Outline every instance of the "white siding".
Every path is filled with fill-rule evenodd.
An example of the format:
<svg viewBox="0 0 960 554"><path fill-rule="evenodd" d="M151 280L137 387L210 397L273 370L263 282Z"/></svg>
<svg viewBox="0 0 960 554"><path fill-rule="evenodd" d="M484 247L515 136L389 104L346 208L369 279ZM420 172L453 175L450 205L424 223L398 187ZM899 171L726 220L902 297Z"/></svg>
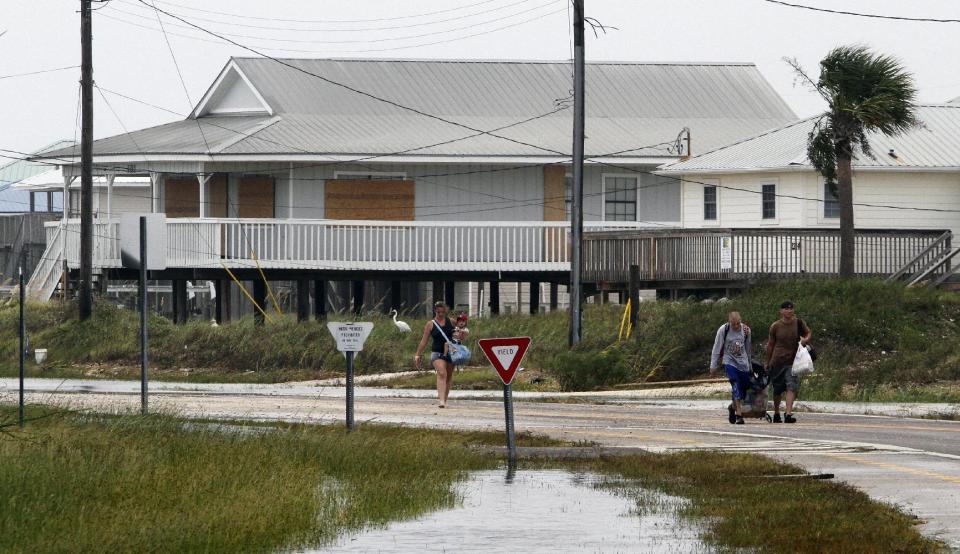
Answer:
<svg viewBox="0 0 960 554"><path fill-rule="evenodd" d="M807 201L801 199L806 195L803 173L726 175L716 176L687 176L683 185L682 203L683 207L683 228L705 228L714 227L737 228L804 227ZM718 212L716 221L705 221L703 217L703 194L704 184L714 184L718 186L717 195ZM762 214L762 186L770 184L776 185L777 199L775 219L763 219Z"/></svg>
<svg viewBox="0 0 960 554"><path fill-rule="evenodd" d="M812 171L756 175L752 174L708 176L688 176L684 184L683 205L684 227L693 228L717 226L738 228L769 227L837 228L840 220L823 218L823 179ZM960 173L934 172L875 172L859 171L854 177L855 220L857 227L867 229L950 229L956 236L960 231ZM778 220L773 226L761 219L761 203L760 186L765 183L778 183L778 194L797 198L779 197L778 202ZM703 221L703 187L703 183L718 183L718 223ZM898 206L894 210L883 206Z"/></svg>

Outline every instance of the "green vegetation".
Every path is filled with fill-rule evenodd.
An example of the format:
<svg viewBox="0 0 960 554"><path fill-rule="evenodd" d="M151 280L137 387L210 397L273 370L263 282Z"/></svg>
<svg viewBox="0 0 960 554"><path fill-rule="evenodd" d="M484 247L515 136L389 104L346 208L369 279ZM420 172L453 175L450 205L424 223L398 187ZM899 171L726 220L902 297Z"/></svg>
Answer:
<svg viewBox="0 0 960 554"><path fill-rule="evenodd" d="M475 470L496 468L499 462L482 447L502 443L500 433L437 431L365 424L348 436L339 426L188 421L168 416L95 416L31 406L27 428L20 432L12 423L15 411L7 407L0 411L0 550L31 552L90 551L262 552L325 545L341 534L454 506L459 500L454 485ZM645 492L654 489L692 500L678 514L705 528L705 539L721 548L764 552L932 552L941 546L920 536L909 517L846 486L821 481L768 479L758 476L796 473L800 470L755 455L691 452L575 461L541 461L526 463L610 475L609 487L638 500L638 513L644 513ZM522 435L520 445L555 445L556 441ZM752 477L735 481L719 477L734 474Z"/></svg>
<svg viewBox="0 0 960 554"><path fill-rule="evenodd" d="M796 301L798 313L814 330L814 343L820 354L817 373L804 383L803 397L812 399L960 401L960 295L869 280L810 280L780 281L757 285L727 302L663 301L641 303L633 337L620 343L616 338L622 310L619 306L588 305L585 314L585 340L573 353L567 349L567 313L561 312L534 317L517 314L471 321L475 366L487 367L474 341L481 337L530 335L534 340L524 362L531 374L542 378L528 389L592 390L626 382L679 380L704 377L714 334L730 309L738 309L753 330L756 348L763 344L780 302L787 297ZM323 323L298 324L289 316L257 328L250 317L218 328L200 321L178 326L156 316L151 321L152 366L161 379L267 382L327 377L343 372L344 363ZM29 328L33 347L48 348L50 361L41 369L30 364L31 375L70 376L81 374L133 377L138 359L136 314L104 304L98 305L92 320L79 324L68 309L51 304L30 304ZM356 360L359 374L410 370L419 333L401 334L383 314L366 314L376 325L364 351ZM16 304L0 305L0 356L8 361L1 369L5 375L13 375L16 346ZM459 376L461 388L497 387L493 373L476 373ZM407 317L414 329L420 328L421 320ZM432 386L432 377L422 376L423 386Z"/></svg>
<svg viewBox="0 0 960 554"><path fill-rule="evenodd" d="M890 506L878 503L851 486L830 481L806 479L778 479L773 476L804 473L799 469L758 455L709 452L682 452L670 454L630 456L584 463L583 468L618 476L634 486L624 487L624 481L616 480L610 485L636 497L641 511L644 507L643 489L654 489L691 500L678 514L706 524L705 540L723 550L782 553L820 552L866 553L881 552L920 553L946 551L942 544L922 536L913 526L917 520ZM740 475L741 479L729 479L733 475Z"/></svg>

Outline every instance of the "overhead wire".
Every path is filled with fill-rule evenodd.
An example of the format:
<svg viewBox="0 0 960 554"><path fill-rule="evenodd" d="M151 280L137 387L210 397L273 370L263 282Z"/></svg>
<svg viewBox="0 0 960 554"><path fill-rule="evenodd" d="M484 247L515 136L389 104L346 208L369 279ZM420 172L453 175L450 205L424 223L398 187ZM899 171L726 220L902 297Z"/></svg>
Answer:
<svg viewBox="0 0 960 554"><path fill-rule="evenodd" d="M778 0L762 0L768 3L779 5L792 8L825 13L866 18L912 22L943 23L960 23L960 19L953 19L921 17L898 16L858 12L824 8L809 5L799 4Z"/></svg>
<svg viewBox="0 0 960 554"><path fill-rule="evenodd" d="M0 80L10 79L15 78L50 73L79 68L81 66L75 65L71 66L67 66L55 68L47 69L15 74L11 74L5 75L0 76Z"/></svg>

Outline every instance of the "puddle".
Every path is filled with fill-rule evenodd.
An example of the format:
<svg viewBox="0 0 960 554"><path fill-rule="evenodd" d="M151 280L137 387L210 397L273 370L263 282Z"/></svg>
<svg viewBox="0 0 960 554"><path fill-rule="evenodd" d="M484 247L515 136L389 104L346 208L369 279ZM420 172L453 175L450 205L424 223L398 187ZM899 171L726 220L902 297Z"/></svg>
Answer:
<svg viewBox="0 0 960 554"><path fill-rule="evenodd" d="M335 544L313 552L368 552L373 553L460 552L509 553L553 550L559 552L667 552L674 554L709 551L699 539L697 527L674 517L676 508L682 506L683 500L647 490L640 491L641 504L638 509L637 494L618 494L602 484L605 477L572 473L560 470L546 471L519 471L508 481L505 471L479 471L458 487L463 503L457 508L432 513L415 520L394 523L382 529L372 529L342 538Z"/></svg>

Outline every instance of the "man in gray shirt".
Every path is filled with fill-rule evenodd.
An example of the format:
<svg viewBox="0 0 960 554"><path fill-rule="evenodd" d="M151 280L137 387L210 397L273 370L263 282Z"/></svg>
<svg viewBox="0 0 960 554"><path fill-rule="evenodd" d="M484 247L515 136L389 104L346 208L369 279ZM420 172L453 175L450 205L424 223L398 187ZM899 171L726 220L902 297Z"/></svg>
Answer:
<svg viewBox="0 0 960 554"><path fill-rule="evenodd" d="M722 363L732 387L732 393L735 412L735 419L730 423L741 424L745 423L742 416L742 403L750 386L750 380L752 371L751 358L752 347L750 327L742 323L740 313L736 311L731 311L728 316L728 322L720 327L717 332L712 352L710 364L710 375L716 374L720 363Z"/></svg>

